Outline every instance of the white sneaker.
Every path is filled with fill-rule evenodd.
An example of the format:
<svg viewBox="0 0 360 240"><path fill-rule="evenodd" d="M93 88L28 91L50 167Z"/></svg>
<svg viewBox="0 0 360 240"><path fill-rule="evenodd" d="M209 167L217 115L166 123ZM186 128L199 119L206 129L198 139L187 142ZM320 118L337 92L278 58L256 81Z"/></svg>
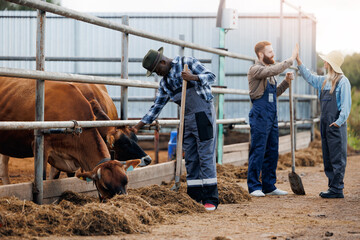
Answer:
<svg viewBox="0 0 360 240"><path fill-rule="evenodd" d="M256 190L250 193L251 196L260 197L265 197L265 194L260 190Z"/></svg>
<svg viewBox="0 0 360 240"><path fill-rule="evenodd" d="M266 195L286 195L289 193L287 192L279 189L275 189L275 190L269 193L266 193Z"/></svg>

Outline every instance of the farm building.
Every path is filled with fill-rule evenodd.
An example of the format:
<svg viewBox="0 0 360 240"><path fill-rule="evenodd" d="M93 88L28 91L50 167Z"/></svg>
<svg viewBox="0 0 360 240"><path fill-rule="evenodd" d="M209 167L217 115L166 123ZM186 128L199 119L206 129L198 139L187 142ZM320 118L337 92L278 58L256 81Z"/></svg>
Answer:
<svg viewBox="0 0 360 240"><path fill-rule="evenodd" d="M46 71L82 74L101 76L113 76L120 77L121 71L121 51L122 33L49 13L47 13L45 45ZM292 50L296 43L300 41L300 53L305 65L316 71L316 24L310 18L302 17L300 25L298 15L284 15L283 22L284 34L282 44L280 38L280 18L278 14L240 14L238 16L238 29L228 30L225 36L225 47L228 51L255 58L254 46L258 41L267 40L272 43L275 51L275 60L280 61L290 57ZM185 41L209 47L219 47L219 29L215 27L216 21L216 13L92 13L92 15L111 21L121 23L123 16L129 16L128 25L133 28L162 36L177 39L182 35ZM2 11L0 15L0 27L2 35L0 39L0 67L35 69L36 41L36 12L10 11ZM153 76L146 79L145 70L141 65L141 60L150 48L155 49L163 46L165 55L171 58L179 54L179 47L140 37L129 35L129 47L128 51L129 63L128 71L129 79L151 81L159 81ZM227 88L248 90L247 72L253 61L225 58L225 79L224 84ZM155 89L139 88L129 88L128 118L140 118L145 114L152 104L155 93ZM248 118L250 107L248 95L239 95L225 94L224 118ZM218 68L218 55L191 49L185 47L185 56L193 56L204 62L206 66L217 74ZM297 105L296 118L301 119L309 119L311 114L309 101L299 99ZM295 81L294 94L307 94L314 95L314 90L302 79ZM288 101L286 97L280 97L278 115L280 121L289 121ZM165 106L159 118L177 118L177 108L175 104L171 103ZM107 86L110 94L114 101L120 114L120 106L121 86ZM277 82L283 81L281 76Z"/></svg>

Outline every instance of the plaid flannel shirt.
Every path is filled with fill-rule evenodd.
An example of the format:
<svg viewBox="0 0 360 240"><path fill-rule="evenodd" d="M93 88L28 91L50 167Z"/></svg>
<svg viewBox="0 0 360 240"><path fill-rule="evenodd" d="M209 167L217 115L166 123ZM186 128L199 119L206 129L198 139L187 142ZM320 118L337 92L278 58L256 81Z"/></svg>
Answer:
<svg viewBox="0 0 360 240"><path fill-rule="evenodd" d="M160 80L159 87L154 103L146 115L142 119L141 121L147 124L152 123L158 116L163 108L170 99L173 99L175 90L182 87L182 79L181 74L183 67L182 59L179 55L173 59L171 68L167 76L164 77ZM213 98L210 85L214 83L216 76L195 58L191 57L183 57L184 64L187 64L191 72L199 77L199 81L191 81L194 85L196 91L198 95L207 101L211 101Z"/></svg>

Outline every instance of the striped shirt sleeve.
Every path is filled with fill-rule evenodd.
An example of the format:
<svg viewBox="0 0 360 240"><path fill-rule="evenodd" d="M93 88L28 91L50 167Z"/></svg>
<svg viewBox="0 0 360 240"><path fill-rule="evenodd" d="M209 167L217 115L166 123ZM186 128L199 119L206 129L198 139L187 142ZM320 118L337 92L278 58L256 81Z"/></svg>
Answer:
<svg viewBox="0 0 360 240"><path fill-rule="evenodd" d="M164 90L160 84L154 103L151 107L147 114L143 117L141 121L147 124L151 124L158 116L165 105L166 105L170 98Z"/></svg>
<svg viewBox="0 0 360 240"><path fill-rule="evenodd" d="M216 76L202 64L201 65L200 61L194 58L188 58L188 63L189 67L193 74L198 76L200 81L199 80L200 85L205 86L209 86L215 82L215 80Z"/></svg>

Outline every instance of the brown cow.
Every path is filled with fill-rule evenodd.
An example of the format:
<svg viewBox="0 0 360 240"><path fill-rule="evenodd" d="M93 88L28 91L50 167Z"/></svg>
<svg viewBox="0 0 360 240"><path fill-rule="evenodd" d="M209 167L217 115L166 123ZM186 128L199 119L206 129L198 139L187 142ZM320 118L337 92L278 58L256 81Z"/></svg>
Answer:
<svg viewBox="0 0 360 240"><path fill-rule="evenodd" d="M104 164L99 164L102 160L110 158L110 154L106 144L99 132L97 128L84 128L80 135L53 134L49 135L45 135L44 152L44 166L48 162L54 167L62 171L69 172L74 172L80 167L87 172L91 172L96 167L102 169ZM75 119L79 121L86 120L96 120L93 108L96 104L91 105L78 88L74 84L68 83L60 83L47 81L45 84L45 121L67 121ZM0 121L34 121L35 103L35 81L30 79L20 79L5 77L0 77ZM23 158L33 156L33 145L34 137L33 130L0 130L0 153L7 156ZM123 188L124 181L119 181L115 178L113 183L115 191ZM123 176L118 167L111 170L119 176ZM140 160L136 160L127 163L136 167Z"/></svg>
<svg viewBox="0 0 360 240"><path fill-rule="evenodd" d="M126 185L127 187L128 179L126 173L127 169L131 166L135 166L140 163L140 159L128 161L124 164L123 164L118 161L108 161L96 167L92 171L86 172L77 172L76 175L79 178L86 181L94 181L97 189L99 193L100 200L103 201L112 197L117 194L127 194ZM122 184L115 184L122 181ZM113 170L116 169L116 171Z"/></svg>
<svg viewBox="0 0 360 240"><path fill-rule="evenodd" d="M114 158L115 158L121 161L126 161L132 159L141 159L141 162L140 166L145 166L151 163L151 159L138 145L136 135L130 131L128 127L120 127L116 128L112 127L103 127L98 129L100 134L106 143L109 150L114 152ZM81 91L84 96L90 103L97 120L117 120L118 116L116 108L104 85L96 84L72 83ZM9 156L0 156L0 177L2 180L3 184L9 184L10 182L8 174L8 166ZM59 177L60 173L58 169L52 167L50 173L50 179L55 179ZM72 174L68 173L69 177Z"/></svg>

